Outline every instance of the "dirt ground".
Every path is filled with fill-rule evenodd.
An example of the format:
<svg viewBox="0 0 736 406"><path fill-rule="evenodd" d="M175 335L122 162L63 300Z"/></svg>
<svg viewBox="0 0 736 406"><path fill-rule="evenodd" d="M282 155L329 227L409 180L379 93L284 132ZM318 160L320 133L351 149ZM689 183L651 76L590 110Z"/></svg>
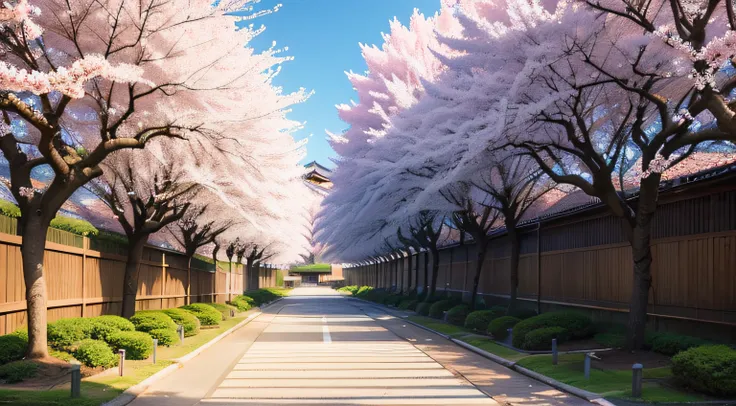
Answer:
<svg viewBox="0 0 736 406"><path fill-rule="evenodd" d="M60 385L69 384L71 377L71 364L65 361L53 357L49 357L35 362L39 365L39 367L35 377L13 384L0 384L0 389L29 390L50 390ZM82 377L92 376L103 371L103 368L90 368L82 365L80 369Z"/></svg>

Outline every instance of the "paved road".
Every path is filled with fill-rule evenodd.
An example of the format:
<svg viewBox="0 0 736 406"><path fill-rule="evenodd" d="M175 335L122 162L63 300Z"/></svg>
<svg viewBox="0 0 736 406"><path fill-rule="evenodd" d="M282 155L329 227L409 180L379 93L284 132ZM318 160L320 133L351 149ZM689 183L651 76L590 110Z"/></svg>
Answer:
<svg viewBox="0 0 736 406"><path fill-rule="evenodd" d="M522 404L527 405L562 405L587 403L576 398L572 398L464 350L435 335L407 324L378 307L347 299L328 288L298 288L287 298L274 305L252 322L191 361L178 371L156 384L134 402L136 406L261 404L474 405Z"/></svg>

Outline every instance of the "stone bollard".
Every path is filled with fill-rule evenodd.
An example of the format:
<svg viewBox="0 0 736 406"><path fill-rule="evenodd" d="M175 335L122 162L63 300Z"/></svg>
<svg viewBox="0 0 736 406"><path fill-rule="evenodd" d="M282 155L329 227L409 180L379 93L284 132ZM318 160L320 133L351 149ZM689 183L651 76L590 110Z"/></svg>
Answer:
<svg viewBox="0 0 736 406"><path fill-rule="evenodd" d="M584 365L584 376L586 380L589 380L590 376L591 360L591 356L590 352L585 354Z"/></svg>
<svg viewBox="0 0 736 406"><path fill-rule="evenodd" d="M636 398L641 397L642 391L643 368L642 364L637 363L632 366L632 396Z"/></svg>
<svg viewBox="0 0 736 406"><path fill-rule="evenodd" d="M156 364L157 360L157 353L158 339L153 338L153 364Z"/></svg>
<svg viewBox="0 0 736 406"><path fill-rule="evenodd" d="M557 339L552 339L552 363L553 365L557 365L558 363L558 356Z"/></svg>
<svg viewBox="0 0 736 406"><path fill-rule="evenodd" d="M71 372L71 398L79 398L81 395L81 373L79 364L73 364Z"/></svg>
<svg viewBox="0 0 736 406"><path fill-rule="evenodd" d="M119 352L119 376L123 376L124 374L125 351L124 349L120 349Z"/></svg>
<svg viewBox="0 0 736 406"><path fill-rule="evenodd" d="M179 336L180 342L183 343L184 341L184 326L182 325L177 325L177 332Z"/></svg>

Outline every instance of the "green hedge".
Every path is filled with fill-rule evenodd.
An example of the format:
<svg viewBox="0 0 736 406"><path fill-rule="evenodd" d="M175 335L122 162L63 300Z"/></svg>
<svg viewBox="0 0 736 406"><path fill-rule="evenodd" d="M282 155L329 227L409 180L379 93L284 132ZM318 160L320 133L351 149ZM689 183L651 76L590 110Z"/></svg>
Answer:
<svg viewBox="0 0 736 406"><path fill-rule="evenodd" d="M81 341L73 353L75 358L76 359L86 366L94 368L97 367L102 367L106 369L118 365L118 357L112 350L108 344L103 341L91 339L86 339Z"/></svg>
<svg viewBox="0 0 736 406"><path fill-rule="evenodd" d="M67 217L59 216L53 219L50 224L50 227L53 228L84 236L96 236L100 231L92 225L92 224L85 220Z"/></svg>
<svg viewBox="0 0 736 406"><path fill-rule="evenodd" d="M250 310L251 308L255 306L255 300L248 296L243 295L239 295L234 298L230 301L230 304L235 307L242 312Z"/></svg>
<svg viewBox="0 0 736 406"><path fill-rule="evenodd" d="M563 342L568 338L568 331L562 327L547 327L543 328L537 329L526 334L522 348L529 350L551 350L551 339L557 339L559 344Z"/></svg>
<svg viewBox="0 0 736 406"><path fill-rule="evenodd" d="M358 297L362 297L366 295L369 292L373 290L373 287L369 286L361 286L356 292L354 295Z"/></svg>
<svg viewBox="0 0 736 406"><path fill-rule="evenodd" d="M149 332L153 330L168 329L175 332L177 327L175 322L166 314L158 310L152 311L140 311L135 313L130 319L135 328L136 331Z"/></svg>
<svg viewBox="0 0 736 406"><path fill-rule="evenodd" d="M262 288L264 289L260 289L253 291L247 292L247 296L251 297L255 302L256 306L260 306L264 304L275 300L282 296L274 291L266 288Z"/></svg>
<svg viewBox="0 0 736 406"><path fill-rule="evenodd" d="M0 214L13 218L20 218L21 212L18 206L11 202L6 200L0 199Z"/></svg>
<svg viewBox="0 0 736 406"><path fill-rule="evenodd" d="M28 360L23 360L21 361L16 361L0 366L0 378L9 383L17 383L33 377L37 374L39 366L36 362Z"/></svg>
<svg viewBox="0 0 736 406"><path fill-rule="evenodd" d="M417 304L416 309L416 313L422 316L428 316L429 314L430 309L433 304L431 303L426 302L422 302Z"/></svg>
<svg viewBox="0 0 736 406"><path fill-rule="evenodd" d="M199 333L200 329L200 324L199 320L195 315L190 312L186 310L177 308L167 309L161 311L170 317L176 324L181 324L184 328L184 336L187 337L193 336Z"/></svg>
<svg viewBox="0 0 736 406"><path fill-rule="evenodd" d="M456 305L456 302L447 299L445 300L441 300L432 304L429 310L429 317L438 319L442 319L444 315L443 313L449 310Z"/></svg>
<svg viewBox="0 0 736 406"><path fill-rule="evenodd" d="M513 335L513 345L518 348L524 348L525 339L527 334L534 330L547 327L561 327L566 329L569 333L569 339L575 339L586 338L592 336L594 332L592 321L589 317L583 314L571 311L554 312L546 313L524 320L514 326Z"/></svg>
<svg viewBox="0 0 736 406"><path fill-rule="evenodd" d="M0 364L4 364L23 359L28 346L28 335L26 330L20 330L6 335L0 336Z"/></svg>
<svg viewBox="0 0 736 406"><path fill-rule="evenodd" d="M487 332L492 335L494 339L498 340L502 340L507 337L509 328L514 328L521 320L515 317L511 316L502 316L492 320L489 324Z"/></svg>
<svg viewBox="0 0 736 406"><path fill-rule="evenodd" d="M188 311L195 315L199 319L201 326L215 326L219 325L222 320L222 314L217 310L213 307L203 303L192 303L192 304L180 307L180 308Z"/></svg>
<svg viewBox="0 0 736 406"><path fill-rule="evenodd" d="M68 350L76 343L87 338L91 337L93 326L93 322L88 318L83 318L73 318L61 319L48 324L47 336L49 346L59 350Z"/></svg>
<svg viewBox="0 0 736 406"><path fill-rule="evenodd" d="M152 339L158 339L158 345L169 347L175 345L179 342L179 337L176 331L170 329L165 328L161 329L154 329L148 332Z"/></svg>
<svg viewBox="0 0 736 406"><path fill-rule="evenodd" d="M90 338L98 340L107 340L107 337L112 334L119 331L134 331L135 327L132 322L119 316L111 315L105 315L94 317L89 319L91 324L89 331L90 335Z"/></svg>
<svg viewBox="0 0 736 406"><path fill-rule="evenodd" d="M654 332L652 333L648 333L645 337L645 345L655 352L670 356L674 355L689 348L712 344L711 342L695 337L670 333L660 333Z"/></svg>
<svg viewBox="0 0 736 406"><path fill-rule="evenodd" d="M231 313L233 310L236 314L239 311L236 307L224 304L216 303L204 303L212 307L217 310L222 314L222 318L223 320L227 320L231 318Z"/></svg>
<svg viewBox="0 0 736 406"><path fill-rule="evenodd" d="M415 310L418 303L418 301L414 299L404 299L399 303L398 308L401 310Z"/></svg>
<svg viewBox="0 0 736 406"><path fill-rule="evenodd" d="M460 326L464 326L466 318L470 312L469 306L465 304L461 304L451 308L447 313L447 322L454 325Z"/></svg>
<svg viewBox="0 0 736 406"><path fill-rule="evenodd" d="M355 285L349 285L351 286L346 286L336 289L339 291L343 292L347 292L354 296L360 288L359 286Z"/></svg>
<svg viewBox="0 0 736 406"><path fill-rule="evenodd" d="M672 371L678 382L683 386L711 395L723 397L731 397L736 396L736 350L724 345L709 345L707 346L695 347L681 352L672 358Z"/></svg>
<svg viewBox="0 0 736 406"><path fill-rule="evenodd" d="M405 298L403 295L395 294L391 294L387 296L383 299L383 304L390 306L398 307L399 305Z"/></svg>
<svg viewBox="0 0 736 406"><path fill-rule="evenodd" d="M503 316L503 312L499 312L493 309L491 310L480 310L469 313L465 321L464 327L472 330L478 332L486 332L491 321L499 317Z"/></svg>
<svg viewBox="0 0 736 406"><path fill-rule="evenodd" d="M143 360L148 358L151 354L153 350L153 345L152 338L148 333L137 331L121 331L111 335L108 339L108 343L116 352L120 349L124 349L126 352L126 359L133 360Z"/></svg>

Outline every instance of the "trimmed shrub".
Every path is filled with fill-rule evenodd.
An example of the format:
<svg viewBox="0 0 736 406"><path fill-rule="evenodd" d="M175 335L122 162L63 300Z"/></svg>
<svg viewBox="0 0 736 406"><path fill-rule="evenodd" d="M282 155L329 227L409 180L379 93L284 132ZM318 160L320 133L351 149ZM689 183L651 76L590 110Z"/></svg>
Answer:
<svg viewBox="0 0 736 406"><path fill-rule="evenodd" d="M227 320L231 318L231 312L233 312L237 313L237 309L236 307L218 303L204 303L214 308L219 311L222 315L222 320Z"/></svg>
<svg viewBox="0 0 736 406"><path fill-rule="evenodd" d="M343 292L347 292L354 296L360 288L356 285L349 285L351 286L346 286L336 289L339 291Z"/></svg>
<svg viewBox="0 0 736 406"><path fill-rule="evenodd" d="M6 200L0 199L0 214L13 218L20 218L21 214L20 210L18 206L11 202Z"/></svg>
<svg viewBox="0 0 736 406"><path fill-rule="evenodd" d="M74 358L76 359L86 366L94 368L97 367L102 367L106 369L118 365L118 356L115 355L109 345L103 341L91 339L86 339L81 341L74 352Z"/></svg>
<svg viewBox="0 0 736 406"><path fill-rule="evenodd" d="M92 324L91 319L85 318L70 318L66 319L60 319L55 322L48 324L47 336L49 346L59 350L67 350L76 343L87 338L91 338Z"/></svg>
<svg viewBox="0 0 736 406"><path fill-rule="evenodd" d="M195 315L199 319L201 326L218 326L222 318L222 314L217 310L212 307L202 303L192 303L192 304L180 307L180 308L188 311Z"/></svg>
<svg viewBox="0 0 736 406"><path fill-rule="evenodd" d="M166 314L160 311L138 311L129 319L135 327L135 331L149 332L153 330L164 329L168 329L175 332L177 327L173 320Z"/></svg>
<svg viewBox="0 0 736 406"><path fill-rule="evenodd" d="M393 294L385 297L383 301L384 304L390 306L398 307L401 302L405 299L404 296L397 294Z"/></svg>
<svg viewBox="0 0 736 406"><path fill-rule="evenodd" d="M528 350L547 350L551 349L551 339L557 339L559 344L567 339L568 333L566 329L561 327L547 327L543 328L537 329L526 334L522 348Z"/></svg>
<svg viewBox="0 0 736 406"><path fill-rule="evenodd" d="M536 311L532 309L522 308L516 308L516 309L509 313L507 315L515 317L524 320L538 315Z"/></svg>
<svg viewBox="0 0 736 406"><path fill-rule="evenodd" d="M195 315L188 311L183 309L176 308L172 309L166 309L161 311L170 317L176 324L181 324L184 328L184 336L187 337L193 336L199 333L200 329L200 324L199 320Z"/></svg>
<svg viewBox="0 0 736 406"><path fill-rule="evenodd" d="M606 347L615 348L622 348L625 344L625 335L613 333L599 333L594 336L594 340L598 343Z"/></svg>
<svg viewBox="0 0 736 406"><path fill-rule="evenodd" d="M21 360L25 355L28 345L28 336L26 330L20 330L6 335L0 336L0 364L5 364L14 361Z"/></svg>
<svg viewBox="0 0 736 406"><path fill-rule="evenodd" d="M422 316L428 316L429 314L430 309L433 304L431 303L426 302L422 302L417 304L416 309L416 313Z"/></svg>
<svg viewBox="0 0 736 406"><path fill-rule="evenodd" d="M569 333L569 339L577 339L590 337L594 332L591 319L587 316L580 313L569 311L554 312L546 313L521 321L514 327L513 334L513 345L518 348L523 348L525 340L526 334L534 330L547 327L561 327L566 329Z"/></svg>
<svg viewBox="0 0 736 406"><path fill-rule="evenodd" d="M695 337L670 333L649 333L645 338L645 345L655 352L670 356L674 355L689 348L712 344L711 342Z"/></svg>
<svg viewBox="0 0 736 406"><path fill-rule="evenodd" d="M242 312L250 310L251 308L255 306L255 300L248 296L243 295L239 295L230 301L230 304L235 307Z"/></svg>
<svg viewBox="0 0 736 406"><path fill-rule="evenodd" d="M100 232L92 224L85 220L61 216L57 216L50 223L50 227L53 228L84 236L95 236Z"/></svg>
<svg viewBox="0 0 736 406"><path fill-rule="evenodd" d="M259 289L251 292L247 292L247 296L251 297L255 302L256 306L261 306L261 305L278 299L281 295L269 289L263 288L264 289Z"/></svg>
<svg viewBox="0 0 736 406"><path fill-rule="evenodd" d="M447 322L451 324L459 326L463 326L467 317L470 312L469 306L465 304L461 304L451 308L451 309L447 311Z"/></svg>
<svg viewBox="0 0 736 406"><path fill-rule="evenodd" d="M39 367L37 363L29 360L22 360L13 362L0 366L0 379L2 379L8 383L18 383L35 376Z"/></svg>
<svg viewBox="0 0 736 406"><path fill-rule="evenodd" d="M502 340L507 337L509 328L514 328L521 320L517 318L510 316L502 316L492 320L489 324L487 332L491 334L495 340ZM514 331L515 334L515 328Z"/></svg>
<svg viewBox="0 0 736 406"><path fill-rule="evenodd" d="M469 313L465 321L464 327L472 330L477 332L481 332L485 333L487 330L490 322L495 319L504 315L494 310L477 310Z"/></svg>
<svg viewBox="0 0 736 406"><path fill-rule="evenodd" d="M439 319L443 319L443 313L449 310L454 307L456 303L450 300L441 300L432 304L429 311L429 317Z"/></svg>
<svg viewBox="0 0 736 406"><path fill-rule="evenodd" d="M373 290L373 287L367 286L361 286L356 292L354 295L354 296L361 297L365 296L367 293Z"/></svg>
<svg viewBox="0 0 736 406"><path fill-rule="evenodd" d="M684 386L707 394L724 397L731 397L736 396L736 350L724 345L709 345L687 349L679 353L672 358L672 371L678 382Z"/></svg>
<svg viewBox="0 0 736 406"><path fill-rule="evenodd" d="M118 331L135 331L135 326L128 320L119 316L111 315L105 315L96 317L90 319L91 326L90 327L90 338L100 340L106 340L109 335Z"/></svg>
<svg viewBox="0 0 736 406"><path fill-rule="evenodd" d="M111 334L108 339L108 343L116 352L120 349L124 349L126 352L126 359L135 360L142 360L146 359L151 355L153 348L152 338L148 333L137 331L121 331L116 333Z"/></svg>
<svg viewBox="0 0 736 406"><path fill-rule="evenodd" d="M169 347L178 343L179 341L179 336L175 330L167 329L155 329L148 332L152 339L157 339L159 345Z"/></svg>
<svg viewBox="0 0 736 406"><path fill-rule="evenodd" d="M404 299L399 303L398 308L401 310L415 310L418 303L418 301L414 299Z"/></svg>

